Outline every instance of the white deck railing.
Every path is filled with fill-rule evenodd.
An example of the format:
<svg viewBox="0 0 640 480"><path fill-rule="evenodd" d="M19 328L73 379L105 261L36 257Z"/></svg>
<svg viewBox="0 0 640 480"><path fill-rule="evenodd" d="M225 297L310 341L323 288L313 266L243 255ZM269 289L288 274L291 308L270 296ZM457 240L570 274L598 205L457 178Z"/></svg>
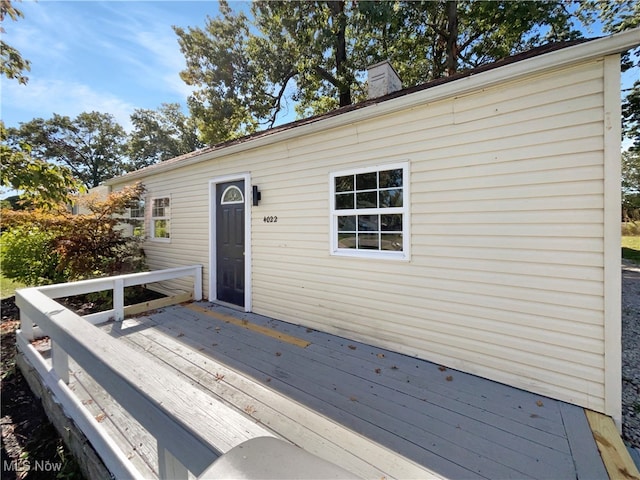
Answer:
<svg viewBox="0 0 640 480"><path fill-rule="evenodd" d="M21 326L17 333L17 343L20 351L37 371L46 386L87 437L111 473L117 478L141 478L140 473L68 387L70 357L85 371L157 440L159 478L188 478L188 471L198 476L221 454L247 439L271 434L235 410L221 403L211 406L211 398L151 359L97 328L93 323L109 319L122 320L124 316L124 287L145 284L188 276L193 277L193 300L202 299L202 265L185 267L47 286L21 289L16 292L16 304L20 308ZM80 317L53 299L113 289L113 309L92 316ZM50 365L30 343L34 338L50 336L52 358Z"/></svg>

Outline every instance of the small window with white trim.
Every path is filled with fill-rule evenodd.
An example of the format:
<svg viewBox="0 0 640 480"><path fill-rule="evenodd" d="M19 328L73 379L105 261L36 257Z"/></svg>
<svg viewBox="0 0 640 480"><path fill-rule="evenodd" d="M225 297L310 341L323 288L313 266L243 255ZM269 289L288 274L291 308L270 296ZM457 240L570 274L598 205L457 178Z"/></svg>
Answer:
<svg viewBox="0 0 640 480"><path fill-rule="evenodd" d="M170 203L171 205L170 197L152 198L151 227L150 238L159 241L169 241L171 236Z"/></svg>
<svg viewBox="0 0 640 480"><path fill-rule="evenodd" d="M129 217L133 220L132 227L132 235L138 237L144 236L144 229L145 207L145 202L143 198L132 203L129 209Z"/></svg>
<svg viewBox="0 0 640 480"><path fill-rule="evenodd" d="M144 215L145 203L143 199L142 199L132 202L132 203L130 207L130 218L135 219L143 219Z"/></svg>
<svg viewBox="0 0 640 480"><path fill-rule="evenodd" d="M408 209L409 201L408 162L330 173L331 205L331 254L336 255L404 259L409 259L409 220Z"/></svg>

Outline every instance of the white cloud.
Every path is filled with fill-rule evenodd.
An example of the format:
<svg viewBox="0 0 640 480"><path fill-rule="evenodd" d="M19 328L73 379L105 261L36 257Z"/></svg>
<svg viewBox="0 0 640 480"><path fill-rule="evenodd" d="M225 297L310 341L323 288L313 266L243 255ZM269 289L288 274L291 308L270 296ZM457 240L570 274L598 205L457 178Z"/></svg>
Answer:
<svg viewBox="0 0 640 480"><path fill-rule="evenodd" d="M15 22L9 24L7 30L7 40L19 50L27 58L31 60L35 67L43 63L47 65L65 63L70 57L74 48L79 44L79 40L90 36L91 32L79 14L82 13L69 8L67 3L37 2L27 1L16 6L23 11L24 17Z"/></svg>
<svg viewBox="0 0 640 480"><path fill-rule="evenodd" d="M129 12L128 18L120 24L117 34L122 43L127 45L127 53L119 49L119 54L124 56L125 61L135 70L139 82L145 83L157 90L165 90L173 96L179 96L183 102L192 91L179 77L179 72L184 69L186 65L184 56L180 50L176 35L171 26L172 22L162 7L162 1L154 4L152 9L149 4L139 4L140 8Z"/></svg>
<svg viewBox="0 0 640 480"><path fill-rule="evenodd" d="M29 81L28 86L19 85L15 82L3 82L2 95L3 105L22 113L22 121L28 121L36 117L50 118L55 113L73 118L83 112L96 111L113 115L116 121L128 131L131 129L130 116L136 106L131 104L112 94L105 92L99 92L84 84L59 80L48 80L35 78Z"/></svg>
<svg viewBox="0 0 640 480"><path fill-rule="evenodd" d="M150 31L138 32L135 37L135 41L148 53L143 57L149 61L149 68L156 73L156 79L161 79L166 88L185 99L191 94L192 88L184 83L178 73L185 68L186 64L184 56L180 50L175 33L171 30L170 35Z"/></svg>
<svg viewBox="0 0 640 480"><path fill-rule="evenodd" d="M181 3L169 2L137 2L128 4L126 10L118 8L118 3L105 4L104 8L109 11L109 18L102 26L103 30L110 31L109 35L102 39L102 54L114 58L118 58L120 63L126 70L125 74L141 85L159 92L166 91L170 97L179 97L183 103L192 90L179 78L179 72L185 68L185 59L179 48L177 37L172 27L172 10L166 10L170 6L174 8ZM171 98L160 101L171 101Z"/></svg>
<svg viewBox="0 0 640 480"><path fill-rule="evenodd" d="M7 41L18 48L24 57L33 62L28 85L24 86L2 79L2 117L9 127L38 117L49 118L55 113L73 117L84 111L98 111L112 114L126 130L131 128L129 115L137 108L158 108L161 103L179 102L184 106L193 89L179 78L179 72L186 67L172 24L203 24L206 13L215 13L215 5L205 2L146 1L142 2L115 1L109 2L42 1L38 2L25 1L21 5L25 18L7 25Z"/></svg>

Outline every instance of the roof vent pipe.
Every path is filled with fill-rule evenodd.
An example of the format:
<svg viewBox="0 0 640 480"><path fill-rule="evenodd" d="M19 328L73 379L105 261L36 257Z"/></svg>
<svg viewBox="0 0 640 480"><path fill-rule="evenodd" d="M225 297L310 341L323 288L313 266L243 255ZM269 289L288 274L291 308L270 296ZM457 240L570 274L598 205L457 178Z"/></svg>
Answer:
<svg viewBox="0 0 640 480"><path fill-rule="evenodd" d="M401 80L389 61L390 60L385 60L367 68L368 78L368 98L371 99L386 95L402 89L402 84Z"/></svg>

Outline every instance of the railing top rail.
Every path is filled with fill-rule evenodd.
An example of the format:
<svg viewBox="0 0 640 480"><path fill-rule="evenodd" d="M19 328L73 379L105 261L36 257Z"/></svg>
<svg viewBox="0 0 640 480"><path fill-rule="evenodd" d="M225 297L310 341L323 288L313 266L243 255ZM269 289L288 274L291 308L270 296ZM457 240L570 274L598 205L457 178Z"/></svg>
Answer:
<svg viewBox="0 0 640 480"><path fill-rule="evenodd" d="M190 265L192 266L178 267L155 271L143 272L100 278L50 285L35 287L31 287L44 293L51 298L58 298L68 296L79 295L113 289L116 282L122 281L124 287L132 286L162 281L189 275L197 275L198 271L202 271L202 265Z"/></svg>
<svg viewBox="0 0 640 480"><path fill-rule="evenodd" d="M123 287L155 282L188 276L194 276L194 298L201 298L202 265L189 266L60 284L20 289L16 292L16 303L30 326L34 323L87 372L176 458L198 476L216 458L241 442L257 436L271 436L269 432L236 410L212 398L174 374L170 370L92 325L83 318L56 302L54 298L114 289L114 307L116 295L122 300Z"/></svg>
<svg viewBox="0 0 640 480"><path fill-rule="evenodd" d="M157 439L184 465L197 476L206 469L214 459L234 446L250 438L273 435L236 410L219 402L213 402L210 396L190 385L187 381L176 376L168 369L88 323L81 317L61 305L37 288L22 289L16 292L16 302L21 311L41 327L43 331L67 353Z"/></svg>

